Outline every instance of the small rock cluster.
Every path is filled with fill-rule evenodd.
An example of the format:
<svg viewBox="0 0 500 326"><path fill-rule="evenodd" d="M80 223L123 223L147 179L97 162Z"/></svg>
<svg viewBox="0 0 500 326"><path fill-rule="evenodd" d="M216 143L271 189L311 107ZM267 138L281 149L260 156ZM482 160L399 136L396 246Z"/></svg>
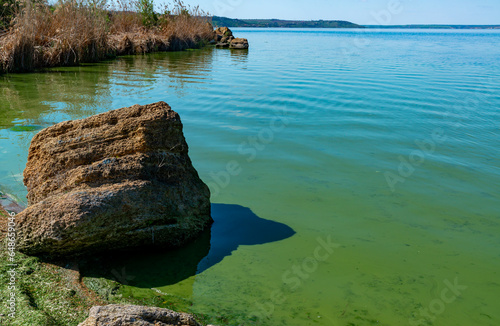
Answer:
<svg viewBox="0 0 500 326"><path fill-rule="evenodd" d="M227 27L219 27L214 31L215 37L214 35L214 40L216 44L216 47L220 48L241 49L248 49L249 45L248 40L243 38L235 38L231 30Z"/></svg>

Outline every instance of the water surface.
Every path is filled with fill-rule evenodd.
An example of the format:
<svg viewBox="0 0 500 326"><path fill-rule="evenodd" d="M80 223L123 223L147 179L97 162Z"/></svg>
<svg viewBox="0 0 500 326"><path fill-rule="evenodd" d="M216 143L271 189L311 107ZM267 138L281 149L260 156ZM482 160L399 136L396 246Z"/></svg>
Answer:
<svg viewBox="0 0 500 326"><path fill-rule="evenodd" d="M170 277L159 265L135 264L129 292L137 296L160 291L191 299L195 311L227 317L233 325L500 325L500 239L500 131L500 31L325 30L235 29L235 35L250 39L250 51L204 50L125 57L110 62L71 68L56 68L43 73L2 76L0 80L0 189L23 199L27 193L21 181L31 138L40 129L68 119L77 119L116 108L164 100L181 114L193 164L212 191L212 202L219 205L215 222L221 226L232 218L242 218L241 235L252 221L263 228L287 230L286 234L267 237L265 241L237 241L222 229L214 229L211 240L203 238L183 255L189 255L186 269ZM242 214L224 208L238 207L253 216L244 220Z"/></svg>

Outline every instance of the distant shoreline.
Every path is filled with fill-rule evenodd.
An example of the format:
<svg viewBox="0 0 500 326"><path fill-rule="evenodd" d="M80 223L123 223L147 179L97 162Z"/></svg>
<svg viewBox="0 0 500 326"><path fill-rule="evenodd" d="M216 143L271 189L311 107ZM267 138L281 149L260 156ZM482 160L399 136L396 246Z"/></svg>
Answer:
<svg viewBox="0 0 500 326"><path fill-rule="evenodd" d="M272 26L270 27L248 26L234 26L228 25L227 28L244 28L281 29L289 28L294 29L306 28L317 29L373 29L371 30L380 29L406 29L410 30L423 29L431 30L429 29L450 30L500 30L500 26L476 26L472 27L464 26L455 27L445 26L401 26L373 26L347 27L276 27Z"/></svg>
<svg viewBox="0 0 500 326"><path fill-rule="evenodd" d="M399 25L360 25L348 21L338 20L292 20L270 19L235 19L217 16L213 16L212 21L215 26L226 26L232 28L238 27L257 28L352 28L385 29L500 29L500 25L460 25L438 24L421 24Z"/></svg>
<svg viewBox="0 0 500 326"><path fill-rule="evenodd" d="M215 26L240 27L275 28L364 28L363 26L346 21L338 20L319 20L311 21L291 20L269 19L234 19L225 17L213 16L212 19L212 24Z"/></svg>
<svg viewBox="0 0 500 326"><path fill-rule="evenodd" d="M440 24L432 25L421 25L415 24L417 25L365 25L364 28L375 29L500 29L500 25L438 25Z"/></svg>

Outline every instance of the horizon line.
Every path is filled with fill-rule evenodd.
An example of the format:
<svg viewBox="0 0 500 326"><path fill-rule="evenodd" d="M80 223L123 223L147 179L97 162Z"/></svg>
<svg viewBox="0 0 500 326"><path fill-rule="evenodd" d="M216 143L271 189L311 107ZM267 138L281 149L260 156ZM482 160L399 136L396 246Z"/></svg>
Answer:
<svg viewBox="0 0 500 326"><path fill-rule="evenodd" d="M446 26L500 26L500 22L496 24L481 24L473 23L475 24L457 23L412 23L392 24L388 25L378 24L366 24L366 25L347 20L343 19L296 19L274 18L233 18L225 16L211 15L213 17L217 17L236 20L270 20L293 21L298 21L302 22L313 21L340 21L347 22L358 25L363 26L411 26L415 25L422 26L433 26L437 25Z"/></svg>

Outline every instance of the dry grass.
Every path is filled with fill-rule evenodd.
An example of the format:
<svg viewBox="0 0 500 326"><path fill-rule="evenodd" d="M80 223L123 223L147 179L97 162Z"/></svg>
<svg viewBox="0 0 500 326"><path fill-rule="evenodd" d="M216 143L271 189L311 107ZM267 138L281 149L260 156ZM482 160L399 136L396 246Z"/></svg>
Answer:
<svg viewBox="0 0 500 326"><path fill-rule="evenodd" d="M23 1L9 31L0 37L0 72L16 72L31 71L37 68L70 65L86 62L93 62L117 55L145 53L156 51L181 50L194 47L213 38L213 28L206 13L197 8L185 7L181 1L175 0L172 11L165 7L164 14L158 15L154 25L144 26L142 17L137 11L138 5L130 0L120 0L115 3L108 3L104 0L61 0L52 8L44 3L34 3L30 0Z"/></svg>
<svg viewBox="0 0 500 326"><path fill-rule="evenodd" d="M188 47L192 47L201 40L208 40L213 39L213 28L211 22L204 18L209 15L203 11L197 6L193 8L185 7L181 1L176 1L173 10L169 10L167 6L164 11L168 13L162 15L159 19L161 28L161 34L169 38L171 43L171 49L178 50Z"/></svg>

